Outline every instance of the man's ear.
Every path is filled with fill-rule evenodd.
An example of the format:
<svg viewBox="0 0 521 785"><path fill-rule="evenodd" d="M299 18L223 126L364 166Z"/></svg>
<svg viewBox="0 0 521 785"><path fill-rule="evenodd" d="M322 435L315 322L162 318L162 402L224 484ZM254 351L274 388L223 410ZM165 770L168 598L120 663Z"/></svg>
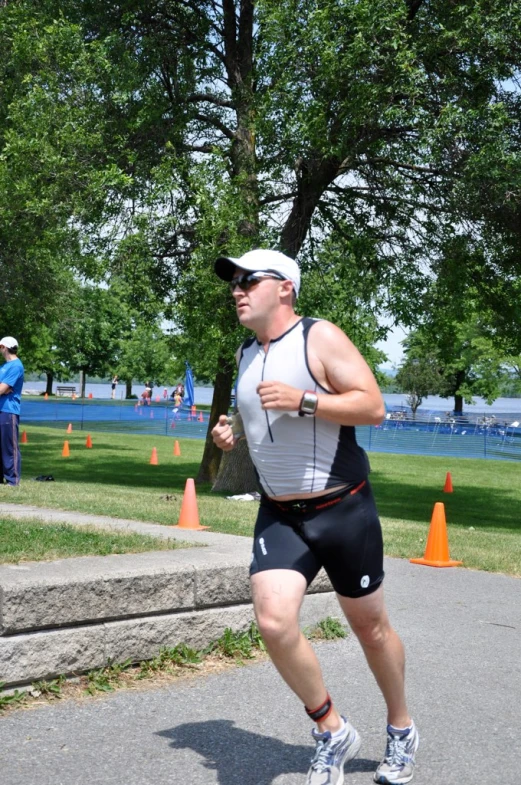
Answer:
<svg viewBox="0 0 521 785"><path fill-rule="evenodd" d="M291 297L293 290L293 282L289 280L285 279L280 281L280 284L283 291L283 296L286 297L290 296Z"/></svg>

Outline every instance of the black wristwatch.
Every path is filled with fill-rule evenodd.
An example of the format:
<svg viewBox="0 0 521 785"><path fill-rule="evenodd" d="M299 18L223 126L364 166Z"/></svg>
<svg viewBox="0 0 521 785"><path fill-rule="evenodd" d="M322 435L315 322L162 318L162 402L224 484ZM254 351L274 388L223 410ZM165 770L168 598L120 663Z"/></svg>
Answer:
<svg viewBox="0 0 521 785"><path fill-rule="evenodd" d="M311 416L315 415L317 409L318 403L318 397L316 393L312 391L306 390L303 394L298 412L299 416L311 415Z"/></svg>

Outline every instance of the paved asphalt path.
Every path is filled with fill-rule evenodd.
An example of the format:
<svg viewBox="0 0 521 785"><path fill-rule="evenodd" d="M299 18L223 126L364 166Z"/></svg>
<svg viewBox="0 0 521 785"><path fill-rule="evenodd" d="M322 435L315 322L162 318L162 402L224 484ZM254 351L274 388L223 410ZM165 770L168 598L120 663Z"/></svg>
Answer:
<svg viewBox="0 0 521 785"><path fill-rule="evenodd" d="M283 685L271 664L267 662L143 691L119 692L80 704L66 701L30 710L16 711L0 719L0 782L4 785L266 785L302 785L312 751L310 724L296 698ZM406 646L409 702L421 734L421 743L414 782L418 785L460 785L479 781L485 785L520 781L521 687L521 580L463 569L435 569L411 564L404 560L386 559L386 592L392 619ZM359 757L346 766L346 785L368 785L386 743L384 705L356 642L351 635L344 641L316 645L330 691L340 709L357 725L364 741Z"/></svg>

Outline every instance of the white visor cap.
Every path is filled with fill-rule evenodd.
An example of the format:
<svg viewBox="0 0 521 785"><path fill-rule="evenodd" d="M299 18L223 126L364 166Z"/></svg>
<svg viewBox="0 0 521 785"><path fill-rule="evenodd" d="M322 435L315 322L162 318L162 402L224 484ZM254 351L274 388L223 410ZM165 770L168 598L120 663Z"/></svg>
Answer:
<svg viewBox="0 0 521 785"><path fill-rule="evenodd" d="M231 280L237 267L249 272L270 272L279 274L283 278L292 281L294 287L295 295L298 296L300 287L300 269L294 260L280 252L271 250L257 249L245 253L241 258L225 257L220 257L216 260L214 268L217 275L223 280L227 281Z"/></svg>

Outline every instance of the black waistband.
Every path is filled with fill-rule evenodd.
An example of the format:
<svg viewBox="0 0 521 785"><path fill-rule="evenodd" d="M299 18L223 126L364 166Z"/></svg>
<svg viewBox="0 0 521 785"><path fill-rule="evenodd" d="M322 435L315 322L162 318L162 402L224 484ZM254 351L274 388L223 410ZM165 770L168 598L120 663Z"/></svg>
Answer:
<svg viewBox="0 0 521 785"><path fill-rule="evenodd" d="M262 500L282 511L293 513L306 513L318 511L333 506L341 501L348 495L353 495L363 488L367 481L365 480L355 485L349 485L341 490L309 499L297 499L285 502L280 502L267 496L262 493Z"/></svg>

